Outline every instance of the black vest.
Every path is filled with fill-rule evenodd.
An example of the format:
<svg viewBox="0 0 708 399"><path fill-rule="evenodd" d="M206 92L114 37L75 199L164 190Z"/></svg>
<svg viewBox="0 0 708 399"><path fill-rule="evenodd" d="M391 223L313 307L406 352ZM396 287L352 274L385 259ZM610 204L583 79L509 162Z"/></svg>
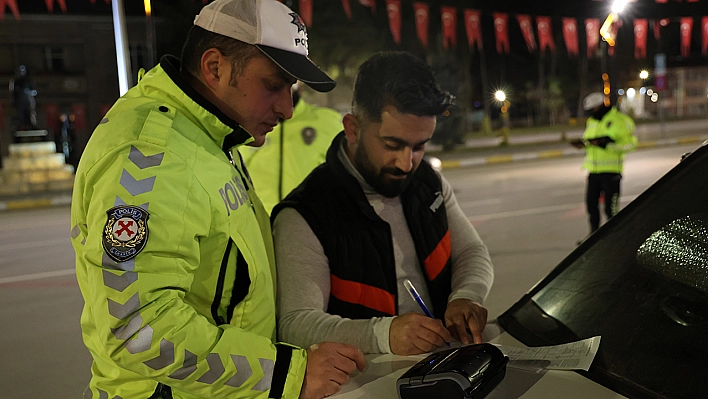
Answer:
<svg viewBox="0 0 708 399"><path fill-rule="evenodd" d="M271 216L273 221L279 211L287 207L292 207L302 215L319 240L328 259L331 277L331 289L327 312L349 318L357 319L396 315L398 311L397 289L394 256L390 225L379 217L369 203L358 181L345 168L337 156L345 136L341 132L333 141L326 155L326 162L318 167L274 209ZM431 299L434 316L443 319L451 287L450 237L445 206L442 197L442 181L426 161L422 161L409 185L401 195L403 210L416 250Z"/></svg>

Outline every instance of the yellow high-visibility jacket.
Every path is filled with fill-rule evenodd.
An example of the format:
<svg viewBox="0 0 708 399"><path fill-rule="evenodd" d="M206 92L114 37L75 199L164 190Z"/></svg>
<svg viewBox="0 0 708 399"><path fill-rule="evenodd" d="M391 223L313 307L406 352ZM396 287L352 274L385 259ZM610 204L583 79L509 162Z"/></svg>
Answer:
<svg viewBox="0 0 708 399"><path fill-rule="evenodd" d="M303 181L312 170L325 161L326 153L334 137L343 130L342 117L337 111L328 108L315 106L300 99L294 108L292 118L282 122L267 136L265 144L260 147L243 146L239 148L254 184L266 210L270 213L274 206Z"/></svg>
<svg viewBox="0 0 708 399"><path fill-rule="evenodd" d="M228 147L253 140L244 130L193 90L179 75L178 60L167 56L112 107L91 137L78 167L72 201L72 243L76 253L77 278L85 303L81 319L83 338L93 358L90 398L146 398L164 389L171 389L174 398L298 398L306 369L306 351L275 342L275 267L269 219L237 157L230 163Z"/></svg>
<svg viewBox="0 0 708 399"><path fill-rule="evenodd" d="M632 151L636 148L638 142L637 138L633 133L635 129L635 123L630 117L622 113L613 106L600 120L590 117L587 121L583 139L588 140L606 136L615 141L608 143L605 148L593 145L588 145L585 147L586 153L583 168L587 170L592 174L603 173L617 173L621 174L623 170L623 163L626 153Z"/></svg>

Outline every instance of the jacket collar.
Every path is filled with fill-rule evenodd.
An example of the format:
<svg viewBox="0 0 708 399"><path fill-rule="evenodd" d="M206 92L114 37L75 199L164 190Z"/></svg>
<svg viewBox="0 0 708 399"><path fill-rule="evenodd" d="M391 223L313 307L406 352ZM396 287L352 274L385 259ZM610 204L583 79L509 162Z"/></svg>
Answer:
<svg viewBox="0 0 708 399"><path fill-rule="evenodd" d="M355 200L363 214L374 220L381 220L369 203L360 184L355 177L350 174L339 158L338 154L340 149L345 143L345 133L342 131L334 138L326 154L326 166L330 168L335 178L335 182L340 185L349 196Z"/></svg>
<svg viewBox="0 0 708 399"><path fill-rule="evenodd" d="M250 134L237 123L204 97L185 80L180 73L180 62L175 56L167 55L162 57L159 67L165 72L174 85L159 85L158 89L169 94L198 119L198 123L202 125L207 134L225 150L248 143L253 140ZM149 79L149 74L144 78Z"/></svg>

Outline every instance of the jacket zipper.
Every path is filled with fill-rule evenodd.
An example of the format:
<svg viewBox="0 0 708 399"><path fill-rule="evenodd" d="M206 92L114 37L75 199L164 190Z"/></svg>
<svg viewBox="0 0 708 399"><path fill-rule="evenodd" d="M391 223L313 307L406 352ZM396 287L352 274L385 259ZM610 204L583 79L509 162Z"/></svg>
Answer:
<svg viewBox="0 0 708 399"><path fill-rule="evenodd" d="M229 241L225 250L224 256L223 256L217 282L214 300L212 304L211 309L212 316L217 325L225 324L225 320L218 314L218 311L220 304L222 296L226 271L228 267L228 262L231 250L233 244L233 240L229 237Z"/></svg>

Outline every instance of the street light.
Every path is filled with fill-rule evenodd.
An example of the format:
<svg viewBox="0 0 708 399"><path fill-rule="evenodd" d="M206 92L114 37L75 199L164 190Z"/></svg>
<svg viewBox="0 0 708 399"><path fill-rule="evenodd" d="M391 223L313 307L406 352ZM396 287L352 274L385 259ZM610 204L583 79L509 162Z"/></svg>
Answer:
<svg viewBox="0 0 708 399"><path fill-rule="evenodd" d="M615 63L613 54L615 49L609 50L616 45L616 29L612 29L613 25L619 21L619 14L624 10L629 0L615 0L611 7L611 11L602 25L599 32L606 45L603 42L602 59L602 75L604 87L604 92L606 96L605 101L606 106L613 102L609 96L613 94L611 88L616 86L614 82L616 78ZM608 60L608 52L610 56ZM610 65L607 65L608 61Z"/></svg>
<svg viewBox="0 0 708 399"><path fill-rule="evenodd" d="M644 80L648 79L649 75L649 72L646 70L642 70L639 75L640 79Z"/></svg>
<svg viewBox="0 0 708 399"><path fill-rule="evenodd" d="M501 139L500 146L508 145L509 131L509 117L508 110L510 106L510 102L507 100L506 93L502 90L498 90L494 93L494 97L501 105L500 111L501 113L500 117L502 121Z"/></svg>
<svg viewBox="0 0 708 399"><path fill-rule="evenodd" d="M615 0L611 8L612 12L616 14L621 13L628 2L628 0Z"/></svg>

